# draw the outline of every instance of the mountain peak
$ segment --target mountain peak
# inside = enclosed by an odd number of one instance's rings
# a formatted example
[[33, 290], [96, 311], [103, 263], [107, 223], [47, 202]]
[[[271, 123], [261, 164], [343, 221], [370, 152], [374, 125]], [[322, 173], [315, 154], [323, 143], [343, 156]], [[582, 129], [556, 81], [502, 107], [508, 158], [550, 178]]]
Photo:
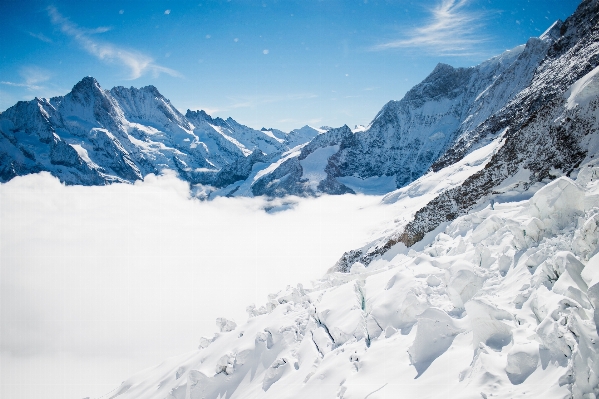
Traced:
[[72, 91], [82, 91], [93, 90], [94, 88], [99, 90], [100, 86], [97, 80], [91, 76], [86, 76], [73, 87]]
[[431, 73], [431, 75], [438, 73], [449, 71], [453, 71], [455, 68], [449, 64], [443, 63], [439, 62]]
[[213, 118], [203, 110], [199, 110], [193, 111], [189, 109], [188, 109], [185, 115], [186, 118], [190, 119], [203, 120], [208, 122], [211, 123], [213, 122]]
[[142, 87], [140, 90], [151, 94], [157, 97], [163, 97], [162, 95], [155, 86], [151, 85], [147, 85], [149, 86]]
[[543, 34], [538, 37], [542, 40], [548, 41], [547, 40], [553, 41], [557, 40], [561, 36], [560, 31], [563, 24], [563, 20], [559, 19], [553, 23]]

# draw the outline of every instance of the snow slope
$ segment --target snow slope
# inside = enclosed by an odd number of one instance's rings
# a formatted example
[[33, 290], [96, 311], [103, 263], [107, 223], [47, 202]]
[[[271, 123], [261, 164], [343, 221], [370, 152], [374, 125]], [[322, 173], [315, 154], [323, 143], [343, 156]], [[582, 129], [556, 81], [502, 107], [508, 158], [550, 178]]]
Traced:
[[[528, 200], [493, 204], [459, 218], [427, 236], [418, 248], [399, 247], [394, 254], [371, 263], [368, 268], [356, 262], [348, 273], [332, 272], [314, 283], [312, 288], [291, 287], [270, 296], [263, 307], [248, 306], [249, 321], [240, 325], [217, 319], [218, 333], [200, 340], [198, 349], [170, 359], [127, 380], [107, 398], [301, 398], [305, 397], [376, 398], [438, 398], [475, 398], [562, 397], [589, 398], [599, 394], [599, 359], [597, 352], [599, 318], [595, 310], [599, 302], [599, 167], [585, 167], [574, 181], [564, 176], [542, 187]], [[398, 195], [395, 206], [410, 197]]]

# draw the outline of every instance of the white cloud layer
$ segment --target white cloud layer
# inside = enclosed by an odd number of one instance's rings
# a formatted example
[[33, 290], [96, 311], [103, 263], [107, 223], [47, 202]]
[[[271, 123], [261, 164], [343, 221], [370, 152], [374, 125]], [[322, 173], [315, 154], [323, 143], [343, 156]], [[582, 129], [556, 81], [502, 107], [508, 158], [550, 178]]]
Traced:
[[390, 220], [388, 206], [379, 205], [379, 197], [339, 196], [300, 200], [294, 209], [273, 214], [263, 212], [264, 200], [220, 198], [208, 203], [189, 199], [188, 185], [172, 176], [152, 177], [134, 185], [117, 184], [103, 187], [64, 186], [46, 173], [16, 178], [0, 186], [0, 356], [3, 360], [1, 396], [13, 398], [43, 397], [47, 399], [104, 394], [140, 368], [154, 365], [166, 357], [195, 349], [202, 335], [209, 336], [216, 331], [215, 318], [223, 316], [240, 322], [246, 319], [245, 307], [251, 303], [264, 304], [268, 293], [275, 292], [287, 285], [320, 277], [346, 250], [361, 246], [379, 226]]
[[481, 12], [472, 12], [465, 9], [471, 0], [442, 0], [430, 10], [431, 18], [424, 26], [416, 28], [406, 33], [403, 39], [394, 40], [375, 46], [373, 50], [384, 50], [398, 48], [410, 48], [434, 52], [437, 55], [471, 55], [476, 45], [486, 41], [485, 37], [480, 34], [482, 16]]
[[91, 30], [81, 28], [59, 13], [55, 7], [49, 6], [47, 10], [52, 23], [60, 27], [61, 31], [67, 35], [74, 38], [81, 46], [86, 51], [101, 60], [111, 63], [118, 63], [129, 69], [130, 75], [130, 79], [136, 79], [147, 73], [151, 73], [155, 76], [165, 73], [172, 76], [181, 77], [180, 73], [172, 69], [156, 64], [152, 58], [140, 52], [133, 50], [127, 50], [110, 43], [96, 40], [91, 35], [106, 32], [111, 28], [101, 27]]

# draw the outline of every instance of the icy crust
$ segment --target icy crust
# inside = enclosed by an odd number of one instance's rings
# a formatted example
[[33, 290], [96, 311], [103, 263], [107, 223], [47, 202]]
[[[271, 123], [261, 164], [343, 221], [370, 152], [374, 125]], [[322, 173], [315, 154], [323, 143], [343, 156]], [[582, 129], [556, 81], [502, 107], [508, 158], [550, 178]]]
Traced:
[[565, 176], [547, 184], [526, 201], [497, 204], [458, 218], [433, 235], [420, 250], [401, 248], [392, 258], [376, 260], [367, 268], [356, 262], [349, 273], [331, 272], [308, 289], [299, 285], [271, 295], [264, 307], [248, 306], [249, 321], [238, 325], [226, 319], [216, 320], [220, 331], [211, 338], [201, 338], [198, 350], [168, 360], [129, 379], [107, 397], [160, 399], [225, 398], [303, 398], [307, 397], [374, 398], [436, 398], [508, 398], [531, 397], [588, 399], [599, 395], [598, 323], [599, 283], [599, 168], [586, 168], [575, 182]]

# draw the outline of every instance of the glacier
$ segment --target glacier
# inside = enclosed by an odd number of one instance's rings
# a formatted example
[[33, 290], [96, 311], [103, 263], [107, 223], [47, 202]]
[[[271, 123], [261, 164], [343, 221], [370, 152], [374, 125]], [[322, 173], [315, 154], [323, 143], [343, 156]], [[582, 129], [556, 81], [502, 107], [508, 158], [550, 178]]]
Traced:
[[[124, 381], [109, 397], [163, 399], [327, 396], [344, 398], [449, 397], [508, 397], [589, 398], [599, 394], [599, 358], [597, 354], [599, 316], [597, 312], [599, 285], [599, 166], [584, 166], [575, 180], [563, 176], [539, 188], [526, 200], [497, 202], [458, 218], [426, 236], [418, 245], [409, 248], [399, 243], [392, 253], [366, 266], [356, 262], [348, 272], [332, 271], [308, 286], [290, 286], [269, 296], [265, 305], [248, 307], [249, 321], [235, 325], [223, 319], [216, 320], [220, 331], [198, 341], [199, 349], [169, 359]], [[397, 205], [412, 198], [404, 196], [396, 200]], [[431, 185], [439, 184], [431, 174]]]

